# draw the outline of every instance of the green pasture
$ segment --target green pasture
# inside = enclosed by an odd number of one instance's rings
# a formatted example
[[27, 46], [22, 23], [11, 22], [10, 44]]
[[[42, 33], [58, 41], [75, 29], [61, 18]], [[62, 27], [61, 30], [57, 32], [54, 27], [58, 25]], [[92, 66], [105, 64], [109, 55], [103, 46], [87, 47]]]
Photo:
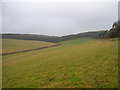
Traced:
[[23, 40], [11, 39], [3, 39], [2, 42], [2, 53], [8, 53], [20, 51], [32, 49], [43, 47], [52, 45], [56, 45], [53, 43], [51, 43], [40, 41], [27, 40]]
[[[1, 58], [3, 58], [3, 75], [2, 73], [3, 79], [3, 84], [2, 82], [3, 88], [114, 88], [118, 87], [118, 42], [113, 40], [104, 40], [94, 39], [84, 38], [82, 39], [77, 39], [68, 41], [60, 42], [61, 45], [59, 46], [48, 48], [45, 49], [32, 51], [13, 54], [9, 55], [5, 55]], [[10, 47], [12, 48], [12, 46], [6, 45], [7, 46], [3, 46], [3, 49]], [[24, 43], [20, 43], [20, 44], [24, 44], [25, 50], [25, 41]], [[37, 47], [40, 45], [36, 45]], [[35, 42], [34, 40], [33, 43]]]

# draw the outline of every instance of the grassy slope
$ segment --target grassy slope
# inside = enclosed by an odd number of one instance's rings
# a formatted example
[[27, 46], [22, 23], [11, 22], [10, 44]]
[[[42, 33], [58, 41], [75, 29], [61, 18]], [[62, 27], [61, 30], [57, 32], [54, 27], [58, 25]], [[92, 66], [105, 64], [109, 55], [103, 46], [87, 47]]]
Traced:
[[79, 38], [77, 39], [64, 41], [59, 43], [65, 46], [69, 46], [73, 45], [77, 44], [75, 45], [80, 44], [93, 40], [96, 40], [92, 38]]
[[103, 40], [85, 40], [87, 41], [81, 44], [81, 39], [77, 39], [76, 41], [80, 43], [74, 44], [72, 44], [73, 40], [70, 44], [65, 45], [65, 42], [61, 42], [62, 46], [55, 47], [42, 50], [30, 51], [31, 52], [18, 53], [16, 54], [3, 56], [3, 87], [18, 87], [20, 88], [25, 87], [29, 87], [33, 88], [38, 87], [47, 87], [51, 88], [58, 87], [67, 87], [71, 88], [78, 87], [82, 88], [87, 87], [87, 88], [96, 87], [108, 87], [112, 88], [113, 87], [117, 87], [118, 80], [117, 73], [118, 70], [117, 65], [118, 65], [117, 60], [117, 41]]
[[2, 53], [8, 53], [13, 52], [26, 50], [38, 48], [46, 46], [54, 45], [54, 43], [50, 43], [41, 41], [36, 41], [28, 40], [24, 40], [10, 39], [3, 39], [2, 41], [3, 49]]

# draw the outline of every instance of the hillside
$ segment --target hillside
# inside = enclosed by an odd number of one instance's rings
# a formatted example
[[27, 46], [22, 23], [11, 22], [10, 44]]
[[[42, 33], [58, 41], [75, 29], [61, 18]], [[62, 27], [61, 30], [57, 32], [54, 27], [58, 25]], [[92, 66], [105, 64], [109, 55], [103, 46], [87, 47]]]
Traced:
[[9, 38], [14, 39], [31, 40], [36, 40], [40, 41], [53, 42], [59, 42], [67, 40], [70, 40], [78, 38], [99, 38], [99, 35], [104, 31], [97, 31], [95, 32], [89, 32], [76, 34], [64, 36], [59, 37], [53, 36], [38, 35], [30, 34], [2, 34], [2, 38], [5, 39], [3, 38], [11, 39]]
[[3, 79], [2, 77], [3, 83], [3, 88], [117, 88], [118, 86], [118, 42], [116, 41], [108, 40], [92, 39], [94, 40], [87, 38], [81, 38], [83, 39], [78, 39], [61, 42], [60, 41], [61, 46], [55, 47], [39, 50], [29, 52], [25, 52], [13, 54], [11, 55], [4, 55], [3, 58], [3, 75], [2, 73]]
[[2, 39], [2, 54], [4, 54], [16, 52], [28, 50], [39, 48], [44, 47], [52, 46], [53, 45], [57, 45], [54, 43], [52, 43], [40, 41], [24, 40], [10, 39], [9, 39]]
[[82, 44], [86, 44], [84, 43], [91, 41], [92, 39], [92, 41], [97, 39], [89, 38], [76, 38], [78, 39], [69, 40], [60, 42], [59, 41], [60, 45], [65, 46], [69, 46], [76, 45], [79, 44], [77, 45]]

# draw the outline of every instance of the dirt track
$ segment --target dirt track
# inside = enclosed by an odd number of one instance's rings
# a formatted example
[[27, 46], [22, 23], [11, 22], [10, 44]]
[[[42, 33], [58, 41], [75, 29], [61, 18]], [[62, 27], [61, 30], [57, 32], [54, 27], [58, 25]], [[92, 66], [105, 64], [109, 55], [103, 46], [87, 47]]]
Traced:
[[59, 46], [60, 46], [60, 44], [56, 44], [56, 45], [49, 46], [38, 48], [26, 50], [20, 51], [15, 52], [7, 53], [0, 54], [1, 55], [6, 55], [18, 53], [31, 51], [43, 49], [52, 47]]

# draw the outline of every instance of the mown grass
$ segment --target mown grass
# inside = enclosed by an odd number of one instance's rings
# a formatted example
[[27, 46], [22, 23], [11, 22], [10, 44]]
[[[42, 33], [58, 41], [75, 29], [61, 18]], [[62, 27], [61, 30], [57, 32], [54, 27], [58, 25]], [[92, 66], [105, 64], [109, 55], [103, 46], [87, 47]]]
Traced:
[[2, 47], [3, 45], [2, 50], [3, 48], [2, 53], [9, 53], [13, 52], [26, 50], [38, 48], [52, 45], [56, 45], [53, 43], [51, 43], [40, 41], [26, 40], [10, 39], [2, 39]]
[[69, 41], [69, 44], [65, 45], [65, 42], [61, 42], [62, 45], [57, 47], [48, 48], [46, 49], [27, 52], [19, 53], [16, 54], [3, 56], [3, 88], [31, 88], [114, 88], [118, 87], [118, 46], [117, 41], [105, 40], [86, 40], [86, 42], [82, 43], [81, 44], [81, 39], [76, 39], [77, 43], [77, 44], [72, 45], [74, 44], [71, 43], [75, 41]]

